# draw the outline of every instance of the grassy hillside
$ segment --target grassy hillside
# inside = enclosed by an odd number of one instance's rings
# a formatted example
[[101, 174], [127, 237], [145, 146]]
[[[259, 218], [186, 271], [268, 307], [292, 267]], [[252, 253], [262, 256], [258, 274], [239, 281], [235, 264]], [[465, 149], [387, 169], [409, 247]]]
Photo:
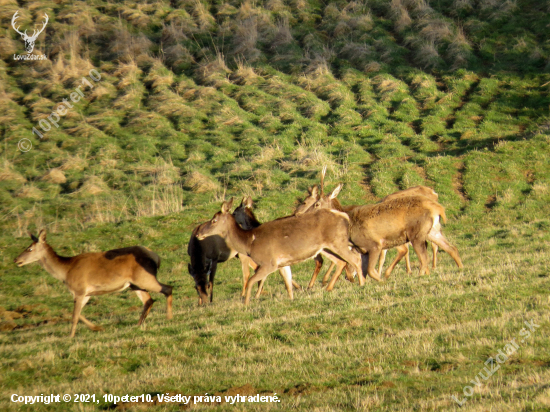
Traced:
[[[8, 396], [69, 392], [127, 394], [178, 392], [188, 395], [211, 393], [278, 393], [281, 404], [200, 406], [207, 409], [398, 410], [448, 410], [458, 406], [449, 396], [464, 397], [462, 390], [483, 369], [485, 360], [518, 336], [526, 320], [535, 319], [541, 326], [462, 407], [468, 410], [548, 410], [548, 265], [550, 258], [550, 72], [549, 1], [478, 0], [326, 2], [300, 0], [119, 2], [99, 0], [84, 1], [0, 1], [0, 276], [1, 408], [19, 409]], [[436, 189], [450, 219], [443, 231], [458, 247], [466, 268], [460, 273], [444, 253], [439, 268], [427, 278], [407, 277], [401, 266], [386, 284], [370, 282], [363, 288], [340, 281], [333, 292], [298, 292], [290, 303], [278, 274], [269, 277], [266, 295], [246, 309], [240, 303], [239, 263], [229, 262], [218, 267], [215, 304], [199, 309], [187, 265], [186, 247], [192, 228], [211, 217], [225, 197], [251, 195], [261, 222], [289, 214], [308, 186], [317, 182], [322, 165], [328, 165], [327, 185], [345, 184], [340, 198], [344, 204], [373, 202], [394, 191], [423, 183]], [[80, 324], [75, 341], [67, 340], [72, 302], [67, 289], [36, 265], [16, 268], [12, 260], [31, 242], [26, 232], [47, 228], [49, 242], [62, 256], [140, 244], [155, 250], [163, 259], [159, 279], [174, 286], [174, 321], [164, 320], [164, 298], [160, 295], [144, 329], [136, 329], [138, 300], [128, 292], [92, 299], [83, 313], [107, 329], [97, 335]], [[38, 26], [47, 12], [50, 22], [37, 41], [34, 53], [48, 55], [44, 61], [15, 61], [13, 55], [24, 54], [24, 43], [9, 24], [17, 9], [22, 30]], [[38, 125], [79, 87], [84, 96], [47, 132]], [[296, 280], [304, 286], [314, 266], [310, 261], [292, 268]], [[22, 138], [32, 141], [30, 152], [17, 150]], [[28, 410], [58, 410], [55, 404]], [[96, 82], [89, 75], [93, 68], [102, 78]], [[30, 131], [35, 127], [43, 134], [42, 140]]]

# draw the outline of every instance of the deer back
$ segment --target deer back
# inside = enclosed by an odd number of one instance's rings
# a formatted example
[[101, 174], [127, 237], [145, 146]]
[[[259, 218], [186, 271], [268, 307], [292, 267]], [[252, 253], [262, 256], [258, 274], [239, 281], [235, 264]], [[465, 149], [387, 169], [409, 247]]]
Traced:
[[389, 195], [382, 199], [381, 202], [384, 202], [389, 200], [393, 200], [401, 197], [416, 196], [423, 196], [429, 199], [438, 202], [438, 194], [434, 190], [430, 188], [425, 186], [420, 185], [413, 187], [407, 189], [396, 192]]
[[288, 258], [290, 263], [301, 261], [313, 256], [333, 241], [349, 240], [349, 217], [344, 213], [332, 210], [323, 209], [298, 216], [292, 216], [265, 223], [251, 231], [253, 239], [250, 250], [250, 255], [255, 262], [259, 264], [267, 259], [278, 261], [283, 258]]
[[399, 197], [395, 199], [373, 205], [362, 206], [355, 209], [350, 212], [350, 223], [353, 230], [360, 230], [367, 233], [372, 237], [388, 238], [400, 231], [406, 230], [411, 231], [414, 227], [428, 224], [431, 225], [438, 221], [440, 215], [444, 221], [444, 208], [436, 202], [432, 201], [425, 197], [421, 196], [409, 196], [407, 197]]

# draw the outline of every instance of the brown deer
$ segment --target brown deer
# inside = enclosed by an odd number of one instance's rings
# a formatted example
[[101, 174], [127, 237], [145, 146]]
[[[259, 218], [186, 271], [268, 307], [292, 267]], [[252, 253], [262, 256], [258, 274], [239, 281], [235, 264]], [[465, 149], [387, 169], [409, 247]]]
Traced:
[[[258, 227], [261, 223], [259, 223], [252, 210], [253, 204], [251, 196], [243, 198], [241, 205], [234, 210], [233, 215], [241, 228], [248, 230]], [[325, 253], [327, 252], [322, 252], [314, 257], [316, 265], [314, 272], [314, 276], [316, 277], [320, 271], [323, 264], [323, 260], [322, 256], [324, 253], [329, 259], [332, 258]], [[309, 202], [311, 207], [317, 200], [311, 201], [317, 193], [317, 186], [313, 186], [308, 189], [310, 195], [305, 200], [306, 204]], [[354, 281], [353, 275], [346, 264], [346, 276], [347, 280], [353, 283]], [[293, 285], [297, 290], [302, 288], [293, 279]], [[335, 262], [331, 261], [329, 272], [336, 266]], [[264, 281], [260, 282], [260, 290], [263, 286]], [[255, 270], [254, 264], [250, 266]], [[326, 273], [324, 277], [328, 277]]]
[[[430, 240], [452, 256], [459, 268], [464, 268], [456, 247], [450, 244], [441, 231], [440, 219], [446, 223], [445, 210], [443, 206], [423, 196], [407, 196], [394, 199], [376, 204], [356, 207], [348, 212], [350, 220], [350, 241], [359, 248], [363, 254], [369, 253], [367, 273], [375, 279], [379, 277], [375, 267], [382, 249], [388, 249], [411, 242], [420, 260], [420, 275], [430, 272], [427, 266], [426, 240]], [[324, 209], [345, 210], [336, 198], [343, 185], [339, 185], [330, 195], [320, 198], [305, 214]], [[338, 277], [335, 273], [326, 290], [331, 290]]]
[[[343, 269], [346, 262], [352, 265], [358, 274], [360, 285], [364, 284], [359, 253], [349, 247], [349, 219], [346, 214], [337, 211], [324, 209], [299, 216], [289, 216], [265, 223], [256, 228], [246, 231], [239, 226], [233, 216], [229, 212], [232, 200], [223, 204], [220, 211], [198, 231], [197, 236], [199, 240], [214, 235], [220, 235], [232, 249], [249, 256], [258, 266], [254, 275], [248, 280], [245, 300], [245, 304], [249, 304], [252, 287], [255, 283], [261, 281], [278, 268], [291, 265], [312, 258], [324, 250], [328, 252], [331, 259], [338, 260], [338, 276]], [[287, 281], [286, 285], [290, 295], [292, 291], [291, 283]]]
[[[308, 194], [295, 209], [293, 213], [294, 216], [300, 216], [309, 210], [323, 195], [324, 185], [324, 181], [326, 174], [327, 166], [324, 166], [321, 173], [320, 182], [321, 191], [319, 194], [318, 186], [315, 185], [308, 188]], [[316, 265], [315, 269], [309, 284], [308, 285], [308, 289], [312, 288], [324, 262], [321, 253], [314, 258]], [[336, 264], [333, 260], [323, 278], [323, 287], [327, 283], [331, 272], [336, 265]], [[354, 279], [351, 271], [348, 265], [345, 266], [347, 280], [354, 283]]]
[[158, 255], [145, 247], [137, 246], [95, 253], [85, 253], [72, 257], [64, 257], [57, 255], [50, 245], [46, 244], [46, 230], [41, 230], [38, 236], [30, 235], [34, 242], [20, 254], [14, 261], [19, 267], [38, 261], [41, 266], [55, 278], [64, 282], [75, 299], [70, 337], [74, 337], [79, 319], [92, 330], [96, 331], [103, 330], [84, 317], [81, 312], [91, 296], [118, 292], [130, 287], [144, 304], [138, 325], [142, 324], [150, 311], [154, 301], [148, 292], [152, 291], [164, 294], [167, 299], [167, 318], [172, 320], [172, 287], [158, 282], [156, 275], [161, 262]]
[[[246, 291], [246, 287], [250, 274], [249, 265], [254, 269], [258, 266], [246, 255], [238, 252], [229, 246], [223, 238], [217, 235], [210, 236], [200, 240], [197, 237], [197, 233], [206, 223], [197, 226], [193, 231], [188, 244], [188, 253], [190, 257], [190, 262], [188, 265], [188, 271], [195, 281], [195, 287], [199, 296], [199, 305], [213, 300], [213, 285], [218, 263], [222, 263], [237, 256], [241, 263], [241, 267], [243, 275], [243, 286], [242, 295], [244, 298]], [[242, 203], [235, 211], [239, 223], [244, 230], [249, 230], [260, 225], [260, 224], [254, 216], [242, 210], [245, 209]], [[292, 281], [292, 276], [290, 268], [281, 268], [280, 273], [286, 283], [288, 278], [296, 288], [301, 288], [298, 284]], [[258, 293], [262, 293], [263, 283], [260, 283]]]
[[[258, 227], [262, 224], [257, 219], [252, 210], [253, 206], [252, 198], [249, 196], [243, 198], [240, 204], [232, 213], [236, 221], [243, 230], [250, 230]], [[246, 283], [248, 282], [249, 270], [246, 274], [248, 276], [244, 279], [245, 274], [243, 272], [244, 287], [243, 288], [243, 297], [246, 289]], [[291, 275], [290, 268], [286, 267], [279, 270], [288, 270], [288, 274], [280, 272], [284, 279], [289, 273]], [[252, 269], [256, 270], [257, 266], [250, 258], [249, 260], [249, 264]], [[293, 287], [297, 289], [301, 289], [301, 286], [298, 284], [291, 278]], [[263, 286], [265, 282], [265, 279], [259, 283], [259, 294], [263, 290]]]
[[[402, 197], [413, 196], [423, 196], [433, 201], [438, 202], [438, 194], [432, 189], [425, 186], [419, 185], [410, 188], [395, 192], [383, 198], [380, 203]], [[404, 244], [396, 247], [398, 253], [396, 257], [385, 272], [384, 276], [387, 280], [394, 268], [401, 259], [405, 257], [407, 275], [412, 273], [409, 255], [409, 243]], [[432, 268], [436, 269], [438, 247], [435, 243], [431, 242], [433, 255], [432, 264]], [[379, 265], [378, 269], [380, 273], [382, 272], [387, 250], [385, 249], [380, 253]]]
[[[420, 196], [424, 196], [434, 201], [438, 201], [438, 194], [432, 189], [425, 186], [416, 186], [411, 188], [396, 192], [385, 197], [380, 203], [401, 197], [412, 196], [416, 195]], [[296, 210], [301, 213], [305, 213], [312, 206], [322, 197], [323, 190], [324, 176], [325, 168], [321, 176], [321, 194], [316, 190], [308, 189], [308, 196], [304, 199], [303, 203], [298, 206]], [[409, 256], [408, 242], [407, 244], [396, 246], [398, 252], [397, 256], [386, 271], [384, 277], [388, 278], [394, 268], [400, 260], [404, 257], [406, 258], [406, 268], [408, 274], [412, 273]], [[308, 290], [312, 288], [322, 265], [322, 259], [321, 263], [317, 265], [308, 286]], [[384, 263], [387, 249], [383, 249], [380, 255], [378, 270], [381, 274]], [[324, 276], [322, 281], [323, 287], [327, 284], [331, 272], [334, 267], [332, 263]], [[432, 242], [433, 256], [433, 264], [432, 266], [435, 270], [436, 264], [438, 246]], [[343, 211], [349, 214], [350, 211], [361, 206], [357, 205], [349, 205], [347, 206], [341, 206]]]

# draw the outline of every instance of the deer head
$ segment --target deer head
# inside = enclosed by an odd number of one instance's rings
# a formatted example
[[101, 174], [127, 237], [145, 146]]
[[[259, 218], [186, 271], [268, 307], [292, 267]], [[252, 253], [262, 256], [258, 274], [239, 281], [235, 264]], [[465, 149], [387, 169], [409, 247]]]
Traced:
[[37, 237], [29, 232], [30, 237], [34, 242], [22, 252], [18, 257], [14, 259], [14, 263], [19, 267], [35, 262], [41, 259], [45, 256], [47, 250], [46, 237], [46, 231], [42, 229]]
[[12, 18], [12, 26], [17, 33], [20, 34], [25, 42], [25, 48], [28, 53], [32, 53], [34, 48], [36, 39], [44, 30], [48, 22], [48, 16], [45, 12], [45, 20], [42, 27], [38, 32], [35, 29], [32, 36], [28, 36], [26, 29], [24, 33], [18, 30], [20, 28], [15, 26], [18, 15], [18, 11], [16, 11]]

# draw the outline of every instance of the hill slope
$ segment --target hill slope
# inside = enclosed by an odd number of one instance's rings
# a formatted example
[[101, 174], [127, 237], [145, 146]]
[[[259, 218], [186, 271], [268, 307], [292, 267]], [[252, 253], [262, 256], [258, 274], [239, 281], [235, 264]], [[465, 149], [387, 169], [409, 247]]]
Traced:
[[[250, 383], [257, 392], [283, 393], [281, 408], [315, 409], [448, 410], [469, 380], [532, 318], [547, 329], [547, 267], [550, 254], [550, 116], [549, 1], [476, 0], [332, 2], [298, 0], [121, 2], [97, 0], [85, 1], [0, 1], [0, 174], [1, 316], [3, 354], [1, 386], [38, 395], [46, 388], [101, 393], [184, 391], [187, 395], [226, 390]], [[218, 303], [199, 310], [187, 268], [186, 244], [193, 227], [213, 215], [224, 197], [253, 195], [259, 220], [266, 221], [290, 213], [295, 202], [317, 178], [323, 165], [328, 165], [327, 186], [343, 182], [342, 203], [373, 202], [394, 191], [419, 184], [433, 186], [449, 213], [445, 232], [459, 248], [467, 270], [459, 273], [446, 255], [434, 275], [423, 279], [404, 276], [401, 268], [387, 284], [358, 286], [338, 283], [334, 294], [297, 293], [295, 302], [288, 302], [276, 275], [268, 283], [269, 295], [243, 312], [238, 299], [240, 269], [235, 261], [220, 266], [216, 283]], [[65, 289], [36, 265], [16, 269], [11, 261], [30, 241], [25, 232], [48, 228], [50, 242], [62, 256], [143, 243], [164, 258], [159, 278], [175, 286], [175, 322], [164, 322], [160, 301], [144, 330], [134, 329], [126, 294], [98, 298], [85, 309], [109, 330], [98, 336], [79, 325], [76, 343], [66, 339], [72, 302]], [[471, 409], [497, 404], [503, 409], [538, 410], [548, 406], [547, 334], [536, 332], [520, 354], [466, 404]], [[24, 54], [24, 43], [9, 24], [17, 9], [22, 30], [40, 26], [45, 12], [50, 19], [33, 52], [47, 55], [47, 61], [15, 61], [13, 55]], [[306, 263], [292, 269], [298, 282], [305, 285], [312, 265]], [[65, 100], [74, 102], [58, 120], [50, 114]], [[243, 367], [235, 373], [225, 359], [235, 358]], [[33, 143], [28, 152], [17, 149], [24, 137]], [[445, 374], [446, 384], [437, 388], [440, 374]], [[70, 96], [81, 91], [79, 102]]]

